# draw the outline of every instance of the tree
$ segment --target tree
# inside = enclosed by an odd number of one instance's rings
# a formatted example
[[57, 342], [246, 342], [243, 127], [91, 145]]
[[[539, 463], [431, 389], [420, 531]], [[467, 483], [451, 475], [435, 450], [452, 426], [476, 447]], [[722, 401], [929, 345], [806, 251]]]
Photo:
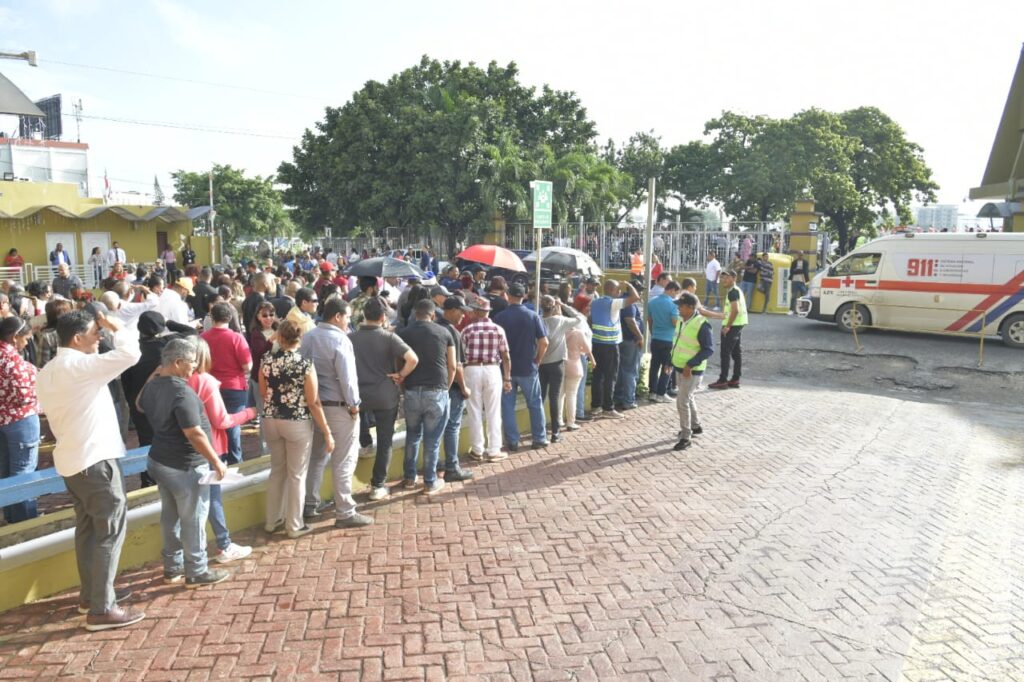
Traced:
[[[485, 68], [458, 62], [440, 62], [424, 56], [418, 64], [393, 76], [385, 83], [370, 81], [341, 107], [329, 107], [314, 131], [307, 129], [290, 162], [281, 163], [278, 177], [285, 186], [284, 196], [299, 223], [318, 229], [328, 225], [343, 233], [359, 226], [377, 232], [388, 226], [409, 227], [424, 231], [435, 226], [443, 229], [451, 239], [462, 239], [470, 227], [487, 225], [497, 216], [519, 220], [529, 216], [529, 184], [553, 160], [582, 153], [596, 154], [592, 144], [596, 129], [574, 93], [524, 87], [519, 81], [515, 63], [502, 67], [492, 62]], [[592, 163], [581, 166], [599, 175], [607, 171]]]
[[660, 138], [651, 131], [634, 133], [624, 146], [616, 148], [614, 141], [609, 140], [604, 151], [605, 160], [613, 165], [630, 180], [629, 192], [620, 200], [615, 222], [626, 220], [633, 211], [642, 206], [647, 196], [649, 179], [653, 177], [656, 181], [656, 201], [663, 202], [667, 194], [662, 182], [662, 176], [665, 169], [665, 153], [660, 144]]
[[840, 192], [834, 192], [825, 178], [819, 178], [819, 183], [812, 187], [819, 208], [828, 218], [827, 228], [836, 235], [841, 254], [853, 247], [860, 235], [874, 236], [877, 232], [876, 225], [879, 221], [891, 223], [894, 217], [903, 223], [909, 222], [911, 202], [933, 202], [938, 188], [923, 157], [923, 148], [907, 139], [903, 128], [875, 107], [862, 107], [838, 114], [845, 136], [851, 143], [847, 150], [849, 154], [848, 185]]
[[[243, 170], [226, 165], [215, 164], [212, 170], [215, 205], [217, 212], [216, 224], [220, 229], [225, 244], [234, 244], [246, 237], [269, 237], [293, 234], [294, 227], [283, 204], [281, 193], [273, 187], [274, 176], [263, 177], [259, 176], [247, 177]], [[209, 171], [192, 172], [179, 170], [171, 174], [175, 184], [174, 201], [183, 206], [209, 205]]]
[[667, 161], [668, 184], [683, 196], [720, 203], [727, 213], [741, 220], [767, 222], [785, 219], [797, 199], [811, 194], [826, 218], [824, 226], [835, 236], [843, 253], [854, 244], [860, 234], [875, 234], [875, 224], [897, 217], [907, 221], [911, 201], [933, 201], [936, 187], [919, 146], [907, 140], [904, 131], [879, 109], [865, 107], [837, 114], [813, 108], [781, 120], [760, 116], [750, 117], [728, 112], [706, 123], [705, 133], [713, 136], [709, 143], [697, 142], [671, 151]]

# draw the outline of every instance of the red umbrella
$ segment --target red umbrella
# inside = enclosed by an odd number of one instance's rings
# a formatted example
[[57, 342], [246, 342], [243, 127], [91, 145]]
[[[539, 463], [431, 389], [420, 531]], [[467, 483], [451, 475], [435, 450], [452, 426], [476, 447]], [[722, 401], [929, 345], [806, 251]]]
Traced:
[[458, 254], [457, 258], [489, 265], [515, 271], [526, 272], [527, 268], [519, 257], [513, 251], [499, 246], [486, 244], [476, 244]]

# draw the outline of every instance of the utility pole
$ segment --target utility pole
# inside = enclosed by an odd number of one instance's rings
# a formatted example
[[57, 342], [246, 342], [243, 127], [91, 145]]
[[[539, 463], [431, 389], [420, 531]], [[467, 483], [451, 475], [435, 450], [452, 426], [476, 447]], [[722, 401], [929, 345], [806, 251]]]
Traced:
[[82, 114], [83, 108], [81, 98], [73, 103], [73, 113], [76, 123], [76, 142], [80, 143], [81, 141], [80, 131], [82, 119]]
[[[643, 306], [645, 313], [649, 310], [649, 297], [652, 284], [651, 280], [653, 255], [653, 239], [655, 208], [655, 191], [656, 181], [653, 177], [648, 180], [648, 201], [647, 222], [644, 240], [644, 290], [642, 294]], [[644, 342], [644, 353], [649, 348], [650, 336], [650, 328], [648, 324], [643, 324]]]
[[213, 179], [212, 170], [208, 173], [209, 188], [210, 214], [210, 219], [211, 237], [215, 239], [217, 246], [218, 262], [224, 264], [224, 257], [223, 240], [220, 234], [216, 231], [215, 224], [216, 212], [214, 206]]

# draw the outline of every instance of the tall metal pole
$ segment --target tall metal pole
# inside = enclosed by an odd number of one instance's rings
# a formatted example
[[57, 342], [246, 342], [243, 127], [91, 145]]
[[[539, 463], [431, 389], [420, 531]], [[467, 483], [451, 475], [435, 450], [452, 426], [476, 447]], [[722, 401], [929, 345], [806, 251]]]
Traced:
[[542, 230], [538, 227], [535, 231], [536, 260], [535, 283], [535, 311], [539, 316], [541, 313], [540, 301], [541, 291], [541, 266]]
[[[651, 280], [653, 255], [653, 239], [655, 208], [655, 191], [656, 181], [653, 177], [648, 180], [648, 201], [647, 222], [644, 241], [644, 289], [642, 296], [645, 315], [648, 311], [649, 295], [652, 284]], [[643, 324], [644, 342], [644, 352], [649, 348], [650, 334], [648, 324]]]
[[210, 218], [211, 236], [216, 240], [218, 263], [224, 264], [224, 256], [223, 241], [220, 235], [216, 230], [215, 225], [216, 212], [214, 206], [213, 179], [211, 170], [208, 174], [210, 210]]

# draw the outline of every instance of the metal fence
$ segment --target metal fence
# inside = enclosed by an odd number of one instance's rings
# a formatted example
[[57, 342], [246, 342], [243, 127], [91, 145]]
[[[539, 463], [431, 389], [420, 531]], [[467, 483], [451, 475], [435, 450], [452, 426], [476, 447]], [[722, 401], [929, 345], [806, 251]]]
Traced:
[[[764, 223], [745, 223], [734, 222], [712, 227], [703, 223], [662, 223], [655, 225], [653, 236], [653, 250], [667, 270], [673, 272], [699, 271], [703, 269], [709, 252], [713, 251], [722, 264], [728, 264], [738, 255], [744, 259], [751, 254], [769, 251], [784, 252], [788, 251], [788, 235], [783, 229]], [[562, 246], [579, 249], [588, 253], [604, 268], [628, 268], [630, 253], [643, 246], [645, 226], [641, 224], [613, 225], [603, 223], [555, 224], [552, 229], [543, 233], [542, 246]], [[528, 224], [508, 224], [506, 228], [506, 248], [534, 250], [534, 229]]]
[[[98, 288], [101, 283], [101, 279], [97, 279], [96, 273], [94, 267], [86, 264], [70, 265], [70, 273], [79, 277], [82, 281], [86, 288]], [[40, 280], [50, 282], [56, 275], [57, 267], [50, 265], [30, 265], [26, 266], [32, 271], [32, 281]]]
[[21, 285], [26, 285], [26, 280], [25, 269], [21, 267], [8, 267], [0, 267], [0, 280], [6, 281], [8, 280], [13, 281]]

